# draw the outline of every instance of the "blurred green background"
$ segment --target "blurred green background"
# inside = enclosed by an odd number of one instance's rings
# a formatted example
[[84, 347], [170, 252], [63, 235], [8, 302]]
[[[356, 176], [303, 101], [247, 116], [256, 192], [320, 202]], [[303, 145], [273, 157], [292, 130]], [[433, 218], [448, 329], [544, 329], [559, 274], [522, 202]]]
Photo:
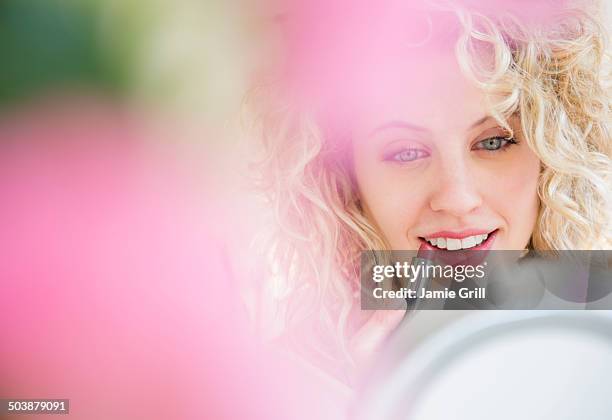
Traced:
[[91, 94], [194, 112], [212, 121], [234, 112], [246, 88], [246, 81], [253, 55], [247, 41], [251, 35], [245, 17], [252, 10], [237, 1], [177, 0], [0, 0], [0, 112], [6, 108], [31, 101], [42, 96], [69, 94]]
[[120, 95], [128, 89], [135, 65], [131, 60], [138, 45], [139, 30], [136, 15], [130, 30], [125, 32], [124, 42], [113, 47], [104, 42], [101, 26], [101, 2], [65, 0], [1, 0], [0, 5], [0, 55], [2, 63], [0, 67], [0, 106], [5, 107], [55, 90], [70, 89], [101, 90], [112, 95]]

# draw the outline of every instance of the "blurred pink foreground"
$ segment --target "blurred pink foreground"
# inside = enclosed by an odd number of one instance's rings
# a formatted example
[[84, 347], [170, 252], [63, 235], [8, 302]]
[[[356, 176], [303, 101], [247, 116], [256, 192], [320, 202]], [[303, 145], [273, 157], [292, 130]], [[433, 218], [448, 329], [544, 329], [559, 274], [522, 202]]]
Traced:
[[200, 190], [192, 175], [168, 147], [147, 147], [148, 130], [142, 122], [112, 108], [76, 105], [51, 111], [45, 106], [0, 121], [0, 181], [1, 205], [0, 283], [0, 398], [70, 398], [70, 419], [219, 419], [322, 418], [309, 403], [316, 396], [315, 385], [303, 380], [293, 365], [262, 350], [248, 332], [248, 321], [222, 249], [223, 239], [211, 233], [211, 227], [232, 226], [231, 221], [222, 219], [214, 197]]

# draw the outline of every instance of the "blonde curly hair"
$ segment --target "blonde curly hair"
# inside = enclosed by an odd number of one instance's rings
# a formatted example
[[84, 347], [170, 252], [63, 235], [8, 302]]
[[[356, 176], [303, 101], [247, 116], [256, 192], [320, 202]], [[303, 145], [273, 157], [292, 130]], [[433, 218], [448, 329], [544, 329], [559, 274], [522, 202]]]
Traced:
[[[490, 102], [492, 115], [511, 132], [506, 120], [509, 115], [519, 113], [524, 137], [542, 163], [538, 190], [541, 206], [530, 244], [534, 250], [607, 249], [612, 242], [610, 215], [612, 135], [611, 120], [610, 71], [605, 28], [586, 7], [561, 10], [558, 16], [541, 26], [528, 25], [509, 13], [489, 14], [460, 7], [449, 1], [435, 7], [455, 13], [462, 31], [456, 43], [456, 56], [465, 74], [497, 100]], [[265, 193], [274, 215], [276, 230], [272, 236], [271, 258], [285, 295], [293, 305], [305, 305], [332, 327], [338, 340], [344, 340], [347, 316], [357, 301], [354, 294], [359, 290], [359, 258], [362, 250], [388, 248], [385, 238], [363, 212], [343, 143], [327, 141], [325, 129], [306, 115], [293, 113], [289, 106], [271, 98], [272, 85], [258, 86], [249, 96], [251, 110], [257, 111], [258, 135], [262, 141], [263, 158], [257, 163], [259, 186]], [[300, 302], [298, 298], [307, 296], [313, 300]]]

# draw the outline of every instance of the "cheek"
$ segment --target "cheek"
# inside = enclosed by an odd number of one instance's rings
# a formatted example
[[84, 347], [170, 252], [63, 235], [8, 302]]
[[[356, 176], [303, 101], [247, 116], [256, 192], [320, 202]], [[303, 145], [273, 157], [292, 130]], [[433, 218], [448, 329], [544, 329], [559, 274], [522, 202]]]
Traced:
[[484, 189], [486, 190], [487, 202], [505, 221], [508, 229], [507, 233], [508, 247], [523, 247], [530, 238], [534, 228], [539, 208], [539, 200], [537, 192], [540, 168], [540, 163], [537, 157], [530, 151], [517, 159], [513, 160], [511, 167], [503, 171], [503, 175], [495, 178], [495, 182], [488, 183]]
[[410, 226], [410, 221], [417, 220], [420, 213], [421, 205], [419, 200], [415, 199], [414, 195], [407, 193], [405, 189], [392, 188], [387, 182], [384, 189], [379, 189], [377, 193], [373, 195], [367, 195], [365, 199], [369, 218], [375, 221], [375, 222], [393, 249], [406, 249], [410, 248], [406, 234]]
[[382, 165], [367, 159], [355, 161], [355, 174], [363, 206], [369, 219], [373, 221], [392, 247], [396, 249], [408, 249], [415, 245], [409, 243], [406, 234], [410, 221], [417, 220], [425, 200], [421, 198], [421, 194], [413, 188], [414, 181], [398, 173], [397, 168]]

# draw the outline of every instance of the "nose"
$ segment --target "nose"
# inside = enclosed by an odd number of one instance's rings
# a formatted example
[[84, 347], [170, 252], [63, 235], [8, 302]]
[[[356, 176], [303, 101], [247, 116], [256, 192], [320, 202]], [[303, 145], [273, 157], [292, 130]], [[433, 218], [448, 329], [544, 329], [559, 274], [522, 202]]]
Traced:
[[457, 216], [463, 216], [468, 214], [482, 205], [482, 197], [480, 193], [476, 175], [470, 169], [464, 160], [456, 160], [452, 162], [442, 162], [440, 165], [436, 174], [436, 179], [433, 184], [434, 188], [430, 200], [430, 208], [436, 212], [445, 212]]

